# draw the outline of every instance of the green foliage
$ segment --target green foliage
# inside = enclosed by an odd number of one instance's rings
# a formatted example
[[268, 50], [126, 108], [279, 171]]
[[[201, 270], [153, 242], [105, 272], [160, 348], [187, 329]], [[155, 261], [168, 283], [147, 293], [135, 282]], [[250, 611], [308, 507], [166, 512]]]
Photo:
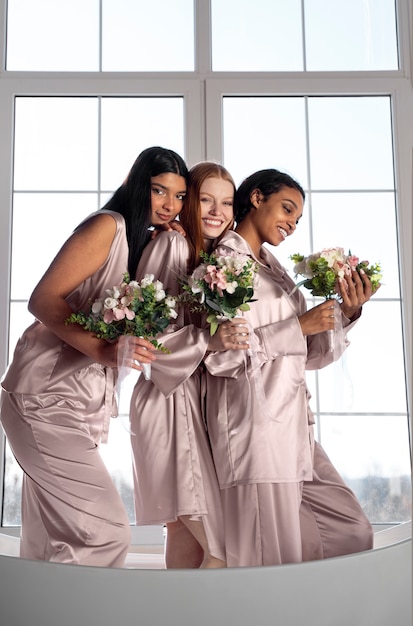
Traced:
[[90, 312], [87, 314], [81, 311], [70, 315], [65, 321], [66, 325], [71, 324], [77, 324], [98, 337], [111, 342], [123, 335], [130, 335], [147, 339], [156, 347], [164, 352], [170, 352], [155, 339], [155, 335], [164, 331], [170, 323], [172, 316], [176, 317], [174, 310], [176, 298], [167, 297], [163, 289], [163, 285], [158, 281], [153, 282], [153, 275], [148, 275], [140, 282], [130, 281], [128, 273], [125, 273], [123, 282], [118, 286], [106, 290], [106, 296], [98, 299], [91, 303]]

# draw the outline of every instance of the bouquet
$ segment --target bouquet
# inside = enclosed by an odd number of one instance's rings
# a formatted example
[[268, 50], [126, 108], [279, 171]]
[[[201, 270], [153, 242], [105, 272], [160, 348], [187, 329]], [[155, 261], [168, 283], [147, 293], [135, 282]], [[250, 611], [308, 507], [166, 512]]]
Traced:
[[366, 260], [360, 261], [358, 257], [354, 255], [350, 252], [346, 255], [343, 248], [337, 247], [333, 248], [325, 248], [320, 252], [314, 253], [306, 257], [300, 254], [294, 254], [289, 257], [295, 262], [294, 271], [295, 277], [303, 275], [304, 279], [296, 285], [294, 291], [302, 286], [310, 290], [313, 296], [321, 296], [327, 299], [338, 298], [336, 287], [338, 279], [350, 274], [354, 268], [359, 272], [363, 270], [370, 280], [374, 291], [378, 289], [382, 276], [382, 271], [379, 263], [371, 264]]
[[210, 325], [210, 334], [214, 335], [220, 322], [232, 319], [241, 311], [246, 311], [250, 309], [248, 302], [253, 301], [254, 288], [258, 270], [257, 264], [251, 257], [219, 248], [209, 255], [202, 250], [200, 254], [203, 261], [193, 272], [190, 276], [181, 281], [183, 292], [179, 299], [180, 303], [187, 304], [192, 312], [207, 312], [207, 321]]
[[[320, 296], [328, 299], [339, 298], [337, 291], [337, 281], [346, 275], [350, 275], [353, 269], [359, 271], [363, 270], [370, 279], [373, 287], [373, 292], [378, 289], [382, 276], [380, 263], [370, 264], [367, 260], [360, 261], [358, 257], [349, 252], [347, 256], [341, 247], [327, 248], [306, 257], [300, 254], [294, 254], [289, 257], [295, 262], [294, 270], [295, 276], [301, 275], [305, 278], [295, 286], [292, 293], [302, 286], [310, 290], [313, 296]], [[335, 306], [335, 329], [339, 334], [342, 330], [341, 319]], [[331, 352], [335, 351], [334, 331], [329, 331], [329, 347]]]
[[[130, 398], [139, 373], [131, 367], [134, 349], [127, 337], [135, 336], [147, 339], [158, 349], [165, 353], [170, 352], [153, 337], [166, 329], [171, 320], [177, 318], [176, 305], [176, 298], [167, 295], [161, 282], [154, 279], [154, 275], [148, 274], [139, 282], [130, 280], [129, 274], [125, 273], [121, 283], [105, 290], [105, 295], [91, 302], [89, 315], [83, 312], [73, 313], [66, 319], [65, 324], [78, 324], [86, 330], [93, 332], [99, 338], [112, 341], [125, 335], [125, 341], [119, 343], [117, 358], [118, 375], [117, 380], [118, 407], [121, 418], [129, 413]], [[142, 370], [145, 380], [151, 379], [151, 363], [142, 363]]]
[[154, 280], [154, 275], [148, 274], [139, 282], [130, 280], [129, 274], [125, 273], [120, 285], [107, 289], [104, 296], [95, 300], [91, 305], [90, 313], [86, 314], [83, 312], [73, 313], [66, 319], [66, 324], [78, 324], [86, 330], [94, 332], [97, 337], [112, 341], [123, 335], [130, 335], [149, 339], [154, 346], [164, 352], [169, 352], [153, 337], [158, 333], [162, 332], [177, 315], [175, 308], [177, 299], [167, 295], [161, 282]]

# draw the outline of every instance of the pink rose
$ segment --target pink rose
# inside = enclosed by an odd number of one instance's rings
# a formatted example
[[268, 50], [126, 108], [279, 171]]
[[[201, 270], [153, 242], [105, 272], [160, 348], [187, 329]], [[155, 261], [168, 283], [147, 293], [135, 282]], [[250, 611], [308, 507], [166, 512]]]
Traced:
[[207, 273], [204, 279], [209, 285], [212, 291], [216, 289], [218, 293], [222, 296], [223, 294], [223, 290], [226, 288], [227, 284], [226, 278], [221, 269], [217, 270], [216, 266], [210, 264], [207, 268]]
[[357, 256], [353, 255], [349, 255], [347, 258], [347, 261], [351, 268], [354, 269], [356, 268], [359, 263], [359, 259]]

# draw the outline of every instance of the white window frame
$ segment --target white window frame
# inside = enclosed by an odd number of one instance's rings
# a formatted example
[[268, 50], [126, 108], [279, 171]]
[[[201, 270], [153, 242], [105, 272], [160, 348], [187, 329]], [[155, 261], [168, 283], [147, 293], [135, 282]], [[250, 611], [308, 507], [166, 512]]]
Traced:
[[[395, 184], [396, 190], [398, 223], [397, 228], [399, 249], [403, 331], [405, 340], [407, 378], [411, 381], [412, 347], [412, 201], [413, 156], [413, 102], [412, 83], [405, 77], [343, 77], [336, 80], [319, 75], [309, 78], [304, 77], [299, 80], [281, 75], [273, 78], [247, 79], [211, 78], [206, 81], [206, 118], [208, 158], [221, 160], [223, 156], [222, 135], [222, 101], [225, 96], [325, 96], [389, 96], [392, 104], [393, 131], [396, 178]], [[411, 386], [408, 385], [408, 406], [411, 406]]]
[[[413, 274], [412, 245], [413, 167], [413, 83], [412, 78], [413, 56], [412, 42], [413, 20], [411, 0], [397, 0], [398, 20], [400, 36], [400, 70], [384, 72], [350, 72], [333, 73], [311, 72], [281, 73], [224, 73], [211, 71], [210, 11], [210, 0], [195, 0], [195, 26], [196, 36], [194, 72], [169, 73], [147, 73], [5, 72], [6, 0], [0, 0], [0, 285], [0, 369], [3, 373], [7, 365], [11, 255], [13, 151], [14, 101], [16, 96], [182, 96], [185, 102], [185, 157], [189, 165], [204, 159], [222, 160], [222, 98], [226, 95], [312, 95], [389, 95], [392, 101], [396, 179], [403, 332], [405, 349], [408, 405], [411, 432], [412, 374], [412, 315], [413, 301], [412, 278]], [[0, 508], [3, 501], [4, 435], [0, 428]], [[153, 543], [153, 535], [143, 539], [141, 534], [139, 543]]]

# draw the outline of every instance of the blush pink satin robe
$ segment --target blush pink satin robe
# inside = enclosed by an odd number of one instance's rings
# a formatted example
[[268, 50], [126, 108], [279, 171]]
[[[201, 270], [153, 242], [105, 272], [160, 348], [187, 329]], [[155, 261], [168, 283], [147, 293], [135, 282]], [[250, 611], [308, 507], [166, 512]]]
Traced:
[[[141, 376], [136, 384], [132, 398], [130, 415], [134, 473], [134, 488], [137, 523], [142, 525], [151, 524], [161, 524], [174, 521], [180, 516], [187, 515], [203, 523], [211, 556], [225, 560], [223, 532], [223, 520], [219, 489], [204, 420], [205, 374], [201, 366], [209, 341], [209, 330], [195, 327], [188, 312], [181, 307], [177, 318], [158, 339], [170, 350], [170, 354], [157, 353], [157, 359], [151, 365], [151, 380], [147, 381]], [[186, 273], [188, 247], [185, 238], [177, 232], [163, 232], [146, 246], [138, 267], [136, 278], [140, 280], [148, 272], [162, 282], [170, 295], [177, 295], [180, 290], [178, 278]]]
[[[21, 556], [25, 558], [88, 565], [111, 566], [123, 566], [130, 542], [130, 526], [126, 510], [98, 450], [99, 441], [107, 439], [110, 416], [116, 413], [114, 397], [114, 370], [93, 363], [91, 359], [63, 342], [39, 321], [35, 321], [23, 334], [16, 345], [13, 359], [2, 380], [1, 403], [1, 422], [13, 452], [23, 471]], [[66, 299], [73, 311], [89, 311], [90, 301], [103, 295], [106, 289], [120, 282], [127, 267], [128, 249], [124, 219], [117, 212], [103, 211], [111, 215], [116, 223], [116, 232], [108, 257], [99, 270], [75, 289]], [[100, 211], [86, 219], [93, 219]]]
[[[313, 415], [309, 405], [310, 395], [306, 385], [305, 370], [324, 367], [340, 356], [348, 344], [346, 334], [353, 324], [343, 316], [344, 333], [337, 337], [335, 349], [331, 351], [327, 332], [304, 338], [297, 316], [306, 311], [305, 297], [297, 290], [290, 296], [294, 283], [268, 249], [262, 247], [259, 262], [259, 281], [250, 310], [243, 315], [253, 331], [252, 346], [255, 355], [249, 356], [240, 351], [209, 354], [205, 360], [207, 371], [207, 423], [216, 468], [222, 492], [225, 522], [227, 566], [272, 565], [323, 557], [323, 548], [334, 546], [334, 536], [342, 532], [344, 526], [335, 525], [334, 515], [343, 522], [346, 531], [348, 505], [341, 497], [343, 483], [329, 461], [323, 458], [321, 446], [314, 446], [313, 431]], [[248, 244], [236, 232], [228, 232], [220, 243], [220, 247], [253, 256]], [[350, 532], [361, 522], [361, 527], [370, 537], [371, 529], [351, 491], [345, 486], [346, 493], [354, 498], [350, 505], [357, 520]], [[333, 499], [327, 515], [323, 513], [322, 486]], [[321, 478], [315, 471], [319, 463], [323, 470]], [[307, 503], [301, 511], [301, 500]], [[311, 488], [306, 498], [306, 485]]]

